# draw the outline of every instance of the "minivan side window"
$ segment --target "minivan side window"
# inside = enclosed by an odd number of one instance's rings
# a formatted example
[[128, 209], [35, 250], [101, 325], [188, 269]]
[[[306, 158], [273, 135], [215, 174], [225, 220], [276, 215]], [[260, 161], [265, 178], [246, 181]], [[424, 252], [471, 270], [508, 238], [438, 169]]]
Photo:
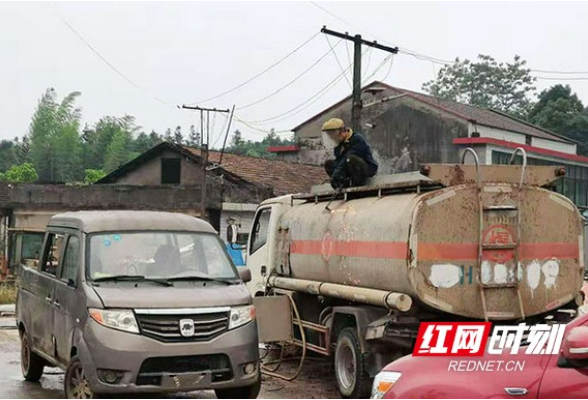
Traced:
[[64, 282], [69, 284], [73, 284], [77, 281], [77, 277], [79, 262], [79, 258], [80, 242], [78, 236], [70, 236], [68, 240], [67, 244], [63, 258], [60, 280]]
[[271, 208], [267, 208], [260, 210], [257, 215], [254, 223], [252, 232], [250, 254], [252, 254], [264, 245], [266, 244], [267, 240], [269, 226], [269, 222], [271, 213]]
[[61, 234], [50, 233], [48, 237], [45, 252], [43, 259], [44, 264], [41, 269], [42, 271], [56, 277], [60, 259], [62, 252], [63, 249], [65, 236]]

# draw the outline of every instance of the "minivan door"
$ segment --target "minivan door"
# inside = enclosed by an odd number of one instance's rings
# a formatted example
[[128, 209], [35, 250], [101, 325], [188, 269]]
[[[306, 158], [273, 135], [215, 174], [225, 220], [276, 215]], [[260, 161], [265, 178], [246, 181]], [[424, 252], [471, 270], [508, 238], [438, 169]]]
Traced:
[[84, 308], [85, 304], [81, 304], [82, 300], [77, 297], [79, 291], [76, 290], [79, 284], [80, 258], [80, 239], [77, 233], [72, 233], [67, 236], [67, 240], [56, 285], [55, 294], [53, 302], [54, 324], [54, 328], [55, 358], [65, 365], [69, 363], [76, 317], [80, 311]]
[[31, 320], [32, 325], [29, 329], [35, 348], [49, 356], [54, 356], [54, 343], [53, 338], [54, 320], [53, 305], [57, 280], [57, 274], [64, 247], [64, 236], [50, 231], [46, 236], [45, 242], [44, 253], [41, 262], [40, 271], [33, 279], [31, 286], [33, 293], [32, 299], [34, 304], [30, 304]]

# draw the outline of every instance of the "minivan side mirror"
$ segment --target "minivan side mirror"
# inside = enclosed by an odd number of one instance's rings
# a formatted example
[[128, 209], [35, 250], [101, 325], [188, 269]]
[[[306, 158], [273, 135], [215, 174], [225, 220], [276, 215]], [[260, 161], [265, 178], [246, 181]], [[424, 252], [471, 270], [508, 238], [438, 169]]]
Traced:
[[245, 283], [251, 282], [252, 278], [251, 272], [249, 268], [243, 267], [245, 268], [238, 268], [240, 279]]
[[565, 358], [571, 360], [588, 360], [588, 326], [579, 326], [571, 329], [564, 338], [562, 346], [562, 352]]

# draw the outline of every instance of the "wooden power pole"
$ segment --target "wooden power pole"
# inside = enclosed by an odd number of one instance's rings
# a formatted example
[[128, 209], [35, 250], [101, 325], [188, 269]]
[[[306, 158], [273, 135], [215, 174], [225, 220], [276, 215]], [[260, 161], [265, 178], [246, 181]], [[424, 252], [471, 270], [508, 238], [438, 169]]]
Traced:
[[327, 29], [325, 25], [321, 30], [322, 33], [354, 42], [353, 84], [352, 101], [352, 129], [355, 131], [359, 131], [361, 127], [361, 111], [362, 107], [361, 92], [361, 53], [362, 45], [373, 47], [385, 51], [395, 54], [398, 54], [398, 48], [382, 45], [374, 41], [370, 42], [363, 39], [361, 35], [357, 34], [353, 37], [347, 33], [342, 33]]

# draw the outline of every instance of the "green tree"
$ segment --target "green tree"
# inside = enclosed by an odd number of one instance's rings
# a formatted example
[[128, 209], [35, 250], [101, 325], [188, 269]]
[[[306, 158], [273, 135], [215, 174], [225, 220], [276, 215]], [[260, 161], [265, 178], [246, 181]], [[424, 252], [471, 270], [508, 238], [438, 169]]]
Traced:
[[38, 178], [37, 172], [34, 167], [31, 163], [24, 163], [26, 164], [16, 165], [13, 166], [0, 176], [0, 180], [9, 182], [20, 183], [35, 182]]
[[199, 147], [201, 144], [201, 133], [196, 131], [194, 125], [190, 125], [190, 132], [188, 138], [187, 144], [190, 146], [195, 147]]
[[28, 136], [24, 135], [20, 141], [17, 136], [14, 140], [15, 150], [16, 164], [22, 164], [30, 161], [30, 141]]
[[[140, 128], [135, 123], [134, 117], [126, 115], [120, 118], [109, 116], [101, 118], [95, 125], [93, 129], [87, 129], [84, 134], [85, 142], [85, 160], [84, 169], [103, 169], [109, 171], [106, 165], [108, 162], [118, 164], [116, 163], [129, 161], [139, 151], [135, 148], [133, 137]], [[121, 148], [117, 149], [115, 157], [109, 147], [118, 135], [118, 142], [115, 147], [123, 145]]]
[[533, 123], [578, 142], [578, 152], [584, 155], [588, 155], [588, 110], [585, 109], [582, 102], [572, 90], [570, 86], [558, 84], [546, 90], [542, 91], [537, 102], [529, 114], [529, 119]]
[[246, 143], [243, 138], [242, 134], [239, 130], [235, 130], [235, 131], [231, 139], [228, 150], [233, 153], [238, 154], [244, 154], [246, 150], [245, 145], [246, 147]]
[[173, 142], [179, 145], [182, 145], [184, 141], [184, 139], [183, 135], [181, 131], [181, 126], [177, 126], [174, 131], [173, 140]]
[[531, 99], [535, 91], [534, 83], [536, 79], [530, 73], [530, 69], [526, 69], [526, 61], [522, 60], [520, 56], [516, 55], [512, 63], [497, 62], [493, 57], [480, 54], [475, 62], [466, 59], [462, 60], [456, 58], [455, 63], [443, 67], [438, 73], [436, 79], [426, 82], [423, 86], [423, 90], [436, 97], [465, 103], [471, 105], [494, 109], [505, 112], [518, 117], [526, 117], [532, 105]]
[[162, 138], [153, 130], [149, 135], [143, 132], [138, 135], [134, 142], [133, 148], [134, 152], [140, 154], [144, 153], [153, 147], [162, 142]]
[[174, 141], [174, 137], [173, 136], [170, 128], [167, 128], [164, 135], [164, 141], [168, 142], [172, 142]]
[[79, 109], [75, 108], [75, 102], [80, 93], [75, 91], [68, 95], [59, 103], [57, 99], [57, 92], [51, 87], [43, 95], [33, 116], [29, 132], [31, 161], [38, 172], [40, 181], [53, 182], [65, 176], [60, 155], [67, 154], [65, 149], [71, 147], [72, 137], [78, 135], [78, 127], [81, 114]]
[[106, 174], [103, 170], [87, 169], [84, 172], [85, 176], [84, 181], [87, 184], [92, 184], [96, 182], [106, 176]]
[[117, 169], [129, 161], [129, 154], [128, 147], [129, 143], [127, 134], [121, 129], [115, 133], [113, 138], [106, 150], [104, 165], [104, 172], [109, 173]]
[[2, 140], [0, 143], [0, 171], [5, 171], [9, 169], [13, 165], [17, 164], [17, 148], [16, 144], [12, 141], [8, 140]]
[[77, 122], [72, 122], [62, 128], [54, 143], [56, 160], [55, 169], [55, 180], [61, 182], [72, 182], [81, 180], [83, 177], [83, 171], [81, 163], [81, 158], [82, 149], [79, 134], [79, 127]]

